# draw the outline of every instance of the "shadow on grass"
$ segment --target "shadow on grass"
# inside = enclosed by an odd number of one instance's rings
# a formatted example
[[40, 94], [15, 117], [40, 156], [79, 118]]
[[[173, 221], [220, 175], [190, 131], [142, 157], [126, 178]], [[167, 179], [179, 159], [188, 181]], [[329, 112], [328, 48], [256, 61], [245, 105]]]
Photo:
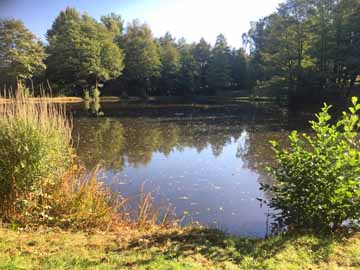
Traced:
[[327, 261], [332, 253], [334, 245], [344, 241], [344, 235], [320, 235], [316, 236], [307, 234], [306, 235], [296, 234], [283, 235], [275, 236], [265, 240], [236, 237], [230, 236], [218, 230], [199, 228], [195, 228], [182, 231], [170, 231], [160, 232], [132, 240], [127, 247], [127, 250], [137, 250], [145, 252], [150, 249], [155, 250], [167, 259], [174, 259], [182, 257], [195, 257], [199, 255], [215, 264], [225, 262], [225, 261], [240, 264], [246, 258], [252, 258], [260, 263], [268, 259], [274, 258], [278, 254], [290, 247], [295, 254], [301, 249], [308, 253], [314, 263], [322, 261]]

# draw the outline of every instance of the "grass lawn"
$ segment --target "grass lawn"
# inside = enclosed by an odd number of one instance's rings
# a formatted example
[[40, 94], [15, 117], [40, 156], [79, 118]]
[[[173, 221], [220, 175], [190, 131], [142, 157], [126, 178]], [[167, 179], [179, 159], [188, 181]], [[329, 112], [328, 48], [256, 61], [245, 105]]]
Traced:
[[158, 230], [134, 233], [127, 231], [120, 233], [84, 233], [57, 231], [19, 232], [7, 229], [0, 229], [0, 269], [100, 269], [152, 269], [157, 270], [184, 269], [274, 269], [278, 270], [301, 269], [360, 269], [360, 232], [346, 237], [335, 237], [331, 236], [321, 237], [307, 235], [303, 236], [280, 236], [265, 240], [257, 240], [227, 236], [221, 232], [197, 228], [189, 228], [187, 229], [178, 229]]

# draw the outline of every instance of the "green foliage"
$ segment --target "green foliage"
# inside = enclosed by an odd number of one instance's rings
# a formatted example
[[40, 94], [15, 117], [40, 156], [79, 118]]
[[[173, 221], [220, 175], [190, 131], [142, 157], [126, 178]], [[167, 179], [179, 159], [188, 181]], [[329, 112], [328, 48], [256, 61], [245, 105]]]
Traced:
[[232, 50], [230, 59], [232, 86], [237, 90], [241, 89], [243, 90], [248, 88], [248, 65], [246, 57], [246, 52], [242, 49], [238, 49], [240, 50]]
[[175, 41], [172, 37], [170, 33], [167, 32], [164, 37], [160, 39], [160, 49], [161, 71], [160, 75], [161, 79], [161, 88], [165, 90], [164, 93], [176, 93], [176, 86], [177, 78], [180, 67], [180, 54], [178, 49], [176, 46]]
[[105, 81], [120, 76], [124, 67], [124, 55], [122, 51], [115, 42], [119, 35], [113, 31], [120, 31], [120, 25], [116, 30], [112, 18], [103, 18], [104, 24], [98, 22], [86, 14], [80, 15], [75, 9], [69, 8], [61, 12], [54, 22], [51, 29], [48, 30], [47, 37], [49, 43], [47, 50], [49, 56], [46, 61], [48, 66], [47, 74], [52, 81], [73, 87], [78, 86], [82, 88], [95, 85], [97, 81]]
[[286, 97], [288, 93], [288, 83], [286, 78], [277, 76], [273, 76], [270, 80], [262, 81], [258, 82], [256, 86], [253, 89], [253, 93], [255, 96], [259, 96], [263, 97], [266, 96], [275, 97], [279, 99], [283, 97]]
[[1, 108], [0, 127], [0, 215], [7, 220], [19, 211], [26, 211], [29, 196], [43, 196], [43, 187], [46, 182], [50, 183], [56, 180], [65, 170], [70, 163], [72, 154], [70, 144], [70, 128], [69, 124], [63, 117], [62, 113], [55, 111], [53, 106], [46, 103], [40, 105], [28, 102], [25, 96], [18, 96], [9, 104], [5, 105]]
[[84, 92], [84, 100], [86, 101], [90, 101], [91, 99], [89, 90], [85, 89]]
[[180, 50], [180, 54], [181, 56], [180, 61], [179, 80], [178, 85], [179, 83], [179, 92], [183, 94], [191, 94], [195, 92], [197, 87], [196, 88], [196, 84], [199, 74], [199, 67], [195, 58], [192, 53], [190, 45], [184, 44]]
[[360, 19], [359, 15], [360, 0], [328, 1], [293, 0], [287, 0], [279, 6], [277, 11], [253, 24], [247, 35], [244, 35], [244, 40], [250, 46], [253, 83], [264, 80], [269, 81], [275, 76], [286, 78], [290, 90], [297, 92], [299, 88], [303, 91], [310, 87], [319, 89], [334, 88], [344, 89], [344, 87], [353, 87], [356, 83], [360, 68], [360, 55], [358, 50], [360, 43]]
[[224, 36], [220, 34], [217, 38], [215, 46], [212, 52], [212, 57], [211, 55], [208, 72], [206, 79], [210, 88], [215, 91], [223, 90], [225, 88], [230, 85], [231, 80], [230, 59], [230, 49]]
[[160, 58], [159, 49], [153, 38], [152, 32], [148, 25], [142, 24], [135, 19], [132, 23], [128, 24], [126, 33], [123, 37], [122, 42], [122, 46], [126, 54], [125, 63], [125, 68], [124, 72], [126, 79], [133, 82], [135, 81], [138, 87], [142, 88], [144, 92], [148, 86], [151, 78], [156, 78], [160, 76], [161, 63]]
[[43, 47], [33, 34], [27, 30], [21, 21], [12, 19], [8, 20], [0, 19], [0, 63], [1, 61], [0, 70], [0, 79], [2, 83], [14, 83], [18, 79], [22, 80], [25, 79], [31, 79], [34, 75], [38, 75], [45, 70], [44, 60], [46, 56]]
[[96, 85], [96, 87], [92, 89], [92, 95], [93, 99], [98, 100], [100, 97], [101, 93], [98, 87]]
[[337, 229], [345, 221], [351, 221], [358, 222], [360, 218], [360, 147], [358, 135], [360, 124], [358, 113], [360, 109], [357, 98], [353, 97], [349, 112], [343, 112], [342, 118], [335, 123], [331, 123], [331, 117], [328, 111], [332, 107], [325, 104], [320, 113], [316, 115], [318, 121], [311, 121], [311, 127], [315, 134], [305, 134], [301, 136], [295, 131], [289, 136], [290, 144], [290, 150], [279, 149], [277, 142], [272, 142], [278, 163], [275, 167], [271, 168], [270, 171], [275, 180], [272, 185], [263, 185], [263, 190], [272, 192], [273, 196], [268, 204], [277, 212], [276, 221], [282, 226], [294, 227], [300, 229], [307, 229], [324, 230]]
[[120, 42], [121, 37], [123, 32], [123, 25], [124, 23], [121, 17], [121, 16], [118, 15], [114, 13], [110, 13], [109, 15], [103, 16], [101, 17], [101, 21], [106, 28], [114, 35], [114, 39], [116, 43]]
[[[200, 92], [204, 94], [208, 94], [207, 80], [206, 75], [207, 77], [208, 70], [211, 54], [211, 46], [202, 38], [195, 46], [192, 50], [192, 54], [194, 57], [196, 61], [197, 66], [194, 71], [198, 72], [197, 81], [197, 87], [199, 91]], [[241, 74], [236, 74], [239, 75]]]
[[[47, 32], [47, 38], [46, 55], [42, 46], [31, 33], [26, 30], [20, 21], [8, 20], [1, 20], [0, 31], [0, 53], [4, 63], [11, 63], [0, 68], [4, 71], [0, 79], [13, 82], [17, 79], [36, 79], [35, 83], [39, 82], [40, 76], [34, 77], [45, 70], [46, 79], [50, 80], [56, 94], [61, 95], [83, 95], [83, 89], [90, 89], [98, 83], [102, 84], [108, 81], [115, 91], [121, 88], [134, 94], [146, 95], [151, 94], [169, 95], [210, 94], [215, 92], [208, 89], [219, 91], [220, 95], [223, 88], [244, 88], [247, 75], [245, 54], [241, 50], [232, 52], [223, 35], [219, 35], [216, 45], [213, 49], [203, 38], [197, 43], [189, 44], [181, 39], [177, 42], [169, 33], [158, 39], [154, 39], [150, 27], [135, 20], [124, 29], [124, 23], [120, 15], [112, 13], [101, 17], [100, 22], [86, 14], [79, 13], [76, 9], [68, 7], [59, 14]], [[46, 71], [43, 61], [46, 63]]]

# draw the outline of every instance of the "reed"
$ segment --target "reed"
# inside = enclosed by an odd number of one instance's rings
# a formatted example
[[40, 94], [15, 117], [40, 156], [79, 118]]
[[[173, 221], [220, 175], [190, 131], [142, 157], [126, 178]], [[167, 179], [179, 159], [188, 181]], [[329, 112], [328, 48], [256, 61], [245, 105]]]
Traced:
[[135, 222], [136, 226], [142, 228], [152, 226], [156, 226], [169, 227], [176, 226], [178, 222], [175, 215], [174, 210], [168, 203], [155, 203], [154, 198], [152, 192], [145, 192], [145, 184], [142, 184], [138, 195], [138, 199], [135, 203], [133, 214], [133, 222]]
[[123, 211], [122, 207], [127, 203], [128, 199], [122, 197], [119, 193], [115, 193], [110, 190], [99, 177], [100, 171], [99, 166], [90, 172], [86, 172], [84, 168], [80, 165], [73, 164], [62, 176], [56, 183], [47, 186], [46, 193], [50, 195], [42, 203], [46, 205], [46, 218], [40, 217], [36, 217], [31, 221], [27, 218], [26, 223], [37, 225], [41, 222], [45, 225], [50, 226], [56, 226], [65, 229], [86, 230], [91, 229], [112, 230], [124, 223], [122, 217]]
[[0, 104], [0, 120], [2, 124], [12, 125], [13, 122], [22, 121], [33, 125], [39, 128], [43, 131], [52, 133], [55, 130], [62, 133], [65, 142], [71, 145], [72, 119], [66, 115], [65, 106], [49, 102], [53, 99], [51, 95], [47, 95], [45, 88], [41, 87], [40, 90], [41, 93], [39, 97], [34, 98], [28, 95], [29, 90], [19, 83], [16, 91], [11, 91], [4, 90], [0, 95], [0, 100], [6, 100], [6, 102]]
[[70, 166], [72, 155], [71, 139], [72, 123], [71, 119], [66, 116], [64, 107], [49, 103], [34, 103], [29, 100], [26, 88], [19, 84], [16, 92], [8, 92], [4, 91], [0, 96], [0, 98], [8, 100], [7, 104], [0, 104], [0, 208], [1, 214], [5, 219], [9, 219], [17, 210], [22, 211], [28, 202], [27, 198], [30, 193], [36, 193], [41, 194], [44, 183], [55, 181]]
[[142, 228], [158, 225], [168, 226], [175, 223], [170, 208], [163, 204], [155, 204], [151, 192], [144, 192], [143, 186], [138, 195], [127, 198], [122, 197], [119, 193], [114, 193], [101, 179], [101, 168], [97, 167], [90, 171], [86, 171], [74, 153], [71, 137], [72, 131], [72, 119], [66, 115], [65, 107], [61, 105], [47, 102], [51, 97], [45, 95], [43, 88], [37, 103], [29, 95], [27, 90], [20, 83], [16, 92], [5, 92], [0, 95], [0, 99], [7, 100], [6, 104], [0, 104], [0, 221], [13, 222], [23, 227], [54, 226], [66, 229], [83, 230], [95, 229], [108, 230], [116, 230], [124, 226]]

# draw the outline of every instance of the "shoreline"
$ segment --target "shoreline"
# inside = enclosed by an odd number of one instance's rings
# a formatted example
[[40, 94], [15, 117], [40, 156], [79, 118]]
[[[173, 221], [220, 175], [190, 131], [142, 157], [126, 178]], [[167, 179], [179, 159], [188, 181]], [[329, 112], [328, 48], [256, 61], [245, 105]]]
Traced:
[[[133, 96], [123, 99], [125, 98], [114, 96], [100, 96], [100, 102], [118, 102], [122, 101], [129, 102], [142, 102], [140, 101], [149, 102], [172, 102], [181, 104], [182, 103], [192, 101], [190, 102], [197, 103], [208, 102], [212, 103], [214, 102], [219, 103], [219, 101], [225, 104], [231, 102], [244, 102], [242, 101], [251, 102], [274, 102], [275, 99], [268, 97], [229, 97], [207, 96], [195, 96], [191, 97], [183, 96], [155, 96], [141, 97]], [[32, 102], [41, 103], [39, 102], [60, 103], [79, 103], [88, 101], [89, 102], [94, 100], [85, 100], [84, 98], [72, 96], [68, 97], [29, 97], [28, 100]], [[0, 104], [5, 104], [9, 103], [11, 99], [4, 98], [0, 98]]]
[[[26, 98], [31, 102], [38, 103], [80, 103], [84, 101], [83, 98], [77, 97], [35, 97], [28, 97], [30, 98]], [[8, 99], [0, 98], [0, 104], [7, 104], [11, 102], [11, 99]]]

